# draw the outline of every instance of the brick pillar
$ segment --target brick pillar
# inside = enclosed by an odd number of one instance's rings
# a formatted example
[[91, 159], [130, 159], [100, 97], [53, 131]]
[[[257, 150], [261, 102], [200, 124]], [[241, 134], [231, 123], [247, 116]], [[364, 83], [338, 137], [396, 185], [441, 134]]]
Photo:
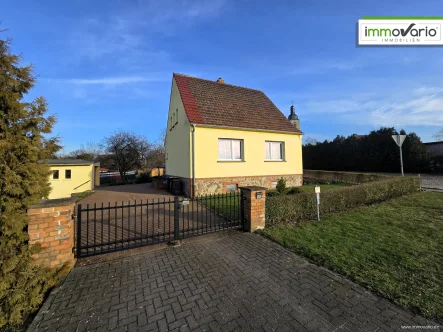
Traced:
[[268, 189], [264, 187], [252, 186], [248, 186], [246, 187], [240, 187], [243, 206], [243, 213], [245, 220], [245, 231], [252, 232], [261, 229], [265, 228], [265, 216], [266, 194], [266, 189]]
[[71, 198], [66, 199], [60, 199], [43, 201], [43, 202], [28, 209], [27, 213], [29, 217], [28, 232], [30, 239], [30, 244], [41, 243], [42, 251], [34, 256], [37, 264], [52, 268], [61, 266], [66, 263], [73, 264], [75, 260], [72, 249], [74, 246], [74, 222], [73, 218], [75, 205], [75, 200]]

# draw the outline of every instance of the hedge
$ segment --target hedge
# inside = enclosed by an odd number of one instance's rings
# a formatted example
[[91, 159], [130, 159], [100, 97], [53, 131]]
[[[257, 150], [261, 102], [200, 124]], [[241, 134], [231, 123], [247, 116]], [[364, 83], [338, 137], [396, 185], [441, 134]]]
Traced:
[[[324, 214], [346, 210], [354, 207], [381, 202], [396, 197], [419, 191], [419, 181], [418, 177], [385, 177], [384, 179], [359, 185], [335, 189], [321, 193], [320, 213]], [[314, 193], [301, 193], [296, 195], [274, 196], [266, 198], [266, 221], [267, 225], [282, 223], [296, 222], [302, 219], [308, 220], [316, 218], [317, 214], [316, 205], [316, 198]]]
[[339, 183], [358, 184], [370, 182], [388, 178], [389, 177], [385, 175], [375, 174], [370, 174], [350, 172], [329, 171], [317, 170], [303, 170], [303, 177], [305, 183]]

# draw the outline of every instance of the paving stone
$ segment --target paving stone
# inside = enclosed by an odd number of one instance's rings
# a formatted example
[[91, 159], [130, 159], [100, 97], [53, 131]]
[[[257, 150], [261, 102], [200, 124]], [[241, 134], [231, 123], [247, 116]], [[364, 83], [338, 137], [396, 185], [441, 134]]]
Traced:
[[53, 290], [27, 331], [251, 331], [398, 331], [405, 325], [439, 325], [422, 317], [416, 316], [375, 295], [346, 279], [328, 270], [309, 263], [280, 246], [256, 234], [234, 232], [229, 235], [185, 244], [181, 247], [169, 248], [91, 265], [74, 268], [61, 285]]

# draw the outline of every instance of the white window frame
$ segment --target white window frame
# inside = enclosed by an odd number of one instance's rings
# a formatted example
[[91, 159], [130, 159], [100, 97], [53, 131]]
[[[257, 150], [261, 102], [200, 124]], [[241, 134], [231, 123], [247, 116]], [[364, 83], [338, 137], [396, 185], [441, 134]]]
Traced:
[[[281, 141], [265, 141], [265, 161], [284, 161], [285, 155], [285, 142]], [[281, 158], [273, 158], [272, 153], [272, 144], [280, 144], [280, 152]], [[268, 146], [269, 144], [269, 148], [270, 158], [267, 158], [266, 155], [266, 150]]]
[[[221, 138], [219, 138], [218, 141], [218, 160], [221, 161], [243, 161], [244, 152], [244, 148], [243, 141], [242, 139]], [[220, 141], [230, 141], [231, 154], [231, 158], [229, 159], [220, 159], [220, 144], [219, 146]], [[232, 156], [234, 155], [232, 145], [233, 140], [234, 141], [239, 141], [240, 143], [240, 158], [238, 159], [233, 159]]]

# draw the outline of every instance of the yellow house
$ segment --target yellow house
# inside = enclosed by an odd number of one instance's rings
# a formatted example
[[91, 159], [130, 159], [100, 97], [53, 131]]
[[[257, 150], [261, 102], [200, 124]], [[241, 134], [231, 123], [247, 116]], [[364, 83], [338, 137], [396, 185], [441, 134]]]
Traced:
[[302, 134], [297, 116], [292, 105], [290, 114], [287, 119], [262, 91], [226, 84], [220, 77], [216, 82], [179, 74], [173, 74], [166, 139], [166, 175], [182, 178], [184, 191], [187, 196], [202, 195], [235, 191], [241, 186], [253, 185], [274, 188], [280, 178], [286, 179], [288, 186], [301, 186], [303, 181], [302, 154]]
[[47, 199], [56, 199], [60, 198], [71, 197], [71, 194], [83, 192], [89, 190], [93, 190], [95, 187], [100, 185], [100, 162], [96, 162], [77, 159], [52, 159], [43, 161], [50, 165], [51, 173], [49, 179], [51, 186], [51, 191]]

